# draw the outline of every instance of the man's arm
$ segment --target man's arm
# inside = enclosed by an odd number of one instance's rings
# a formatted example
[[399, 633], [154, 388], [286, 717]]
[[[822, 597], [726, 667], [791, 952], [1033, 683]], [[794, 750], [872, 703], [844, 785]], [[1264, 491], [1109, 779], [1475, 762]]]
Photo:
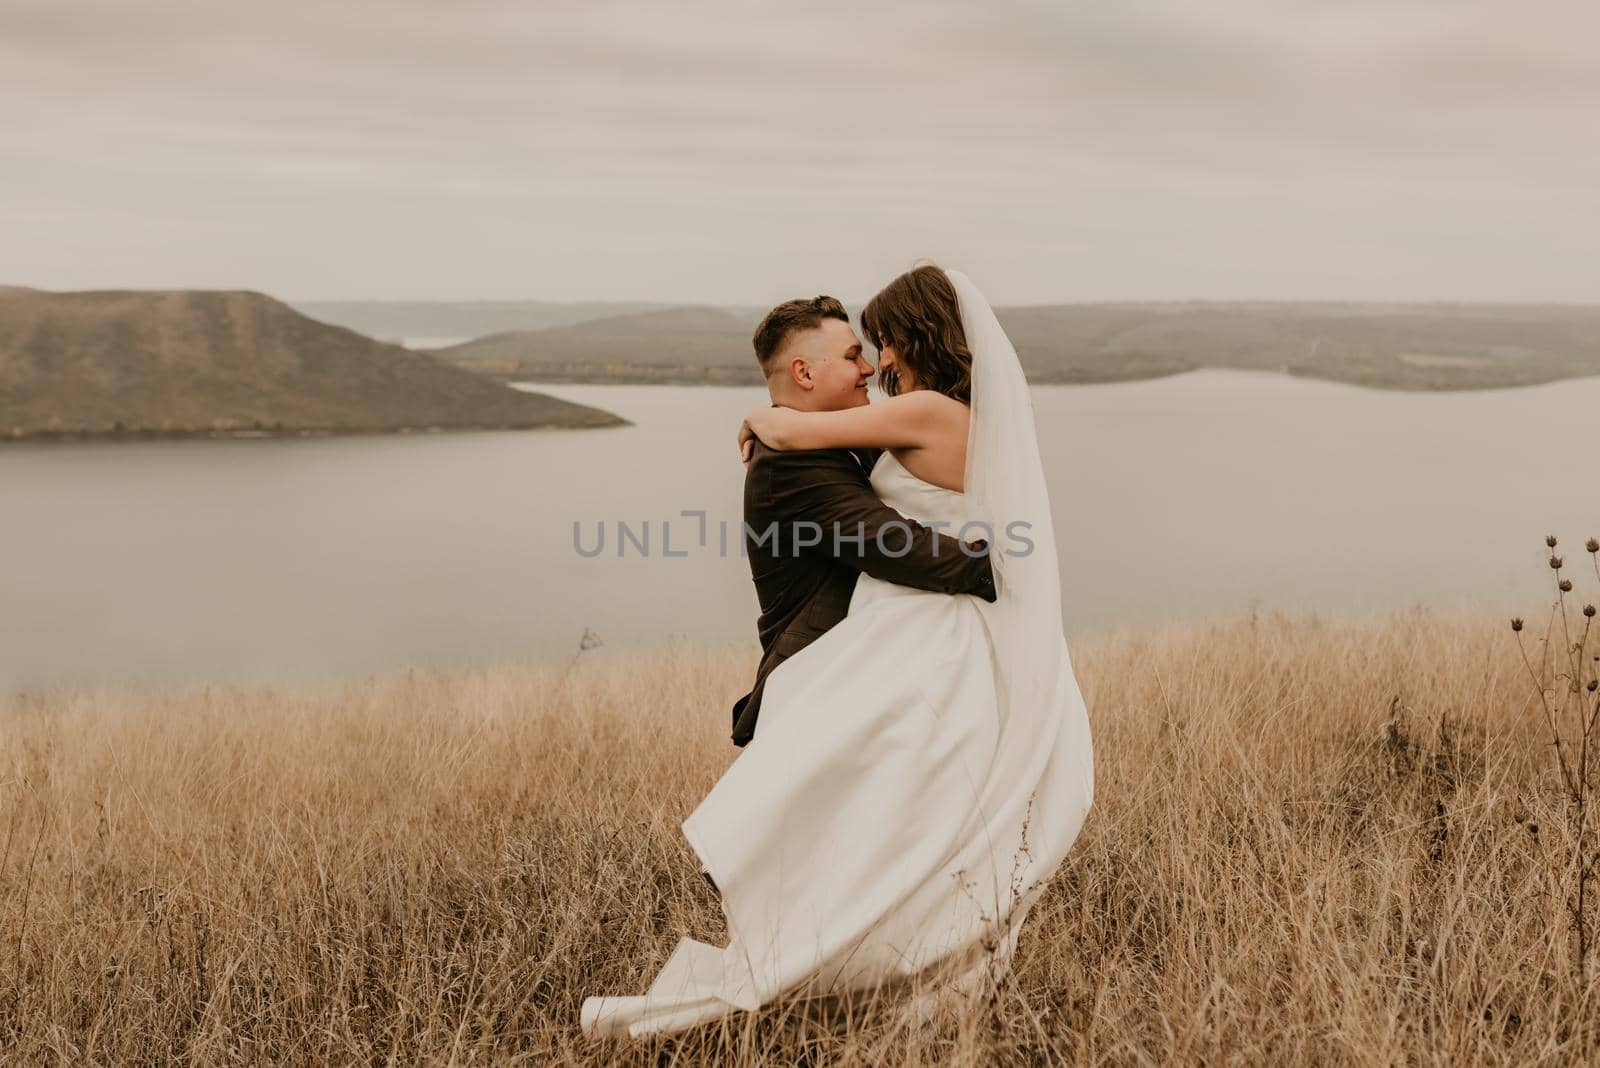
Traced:
[[800, 551], [826, 555], [867, 574], [903, 586], [945, 593], [969, 593], [991, 602], [997, 598], [989, 552], [975, 553], [954, 536], [937, 532], [887, 506], [876, 496], [859, 465], [844, 451], [782, 452], [762, 450], [772, 515], [779, 516], [778, 547], [783, 554], [794, 553], [797, 539], [816, 542]]

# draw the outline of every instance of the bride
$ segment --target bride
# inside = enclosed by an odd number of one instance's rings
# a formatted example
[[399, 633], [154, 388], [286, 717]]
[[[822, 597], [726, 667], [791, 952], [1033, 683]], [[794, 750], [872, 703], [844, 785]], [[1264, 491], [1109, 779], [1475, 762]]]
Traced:
[[793, 990], [828, 996], [936, 977], [917, 1010], [982, 991], [1009, 965], [1023, 920], [1076, 838], [1093, 801], [1093, 757], [1089, 723], [1063, 635], [1056, 548], [1029, 389], [1014, 350], [984, 297], [965, 274], [925, 264], [893, 280], [862, 312], [862, 330], [880, 352], [879, 379], [888, 399], [843, 411], [803, 412], [777, 407], [754, 408], [739, 431], [742, 450], [753, 436], [778, 449], [883, 448], [869, 479], [883, 501], [911, 519], [989, 542], [998, 593], [996, 601], [910, 589], [861, 574], [844, 619], [767, 676], [758, 732], [681, 827], [719, 891], [731, 940], [725, 948], [684, 937], [643, 996], [586, 997], [579, 1022], [589, 1038], [634, 1037], [679, 1031], [733, 1012], [756, 1010]]

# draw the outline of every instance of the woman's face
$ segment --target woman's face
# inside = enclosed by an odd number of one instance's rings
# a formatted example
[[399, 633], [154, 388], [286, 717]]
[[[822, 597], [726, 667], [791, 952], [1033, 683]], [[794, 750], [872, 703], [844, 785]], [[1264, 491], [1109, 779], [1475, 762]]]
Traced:
[[[911, 392], [919, 388], [912, 373], [899, 365], [893, 344], [887, 344], [879, 349], [879, 368], [880, 384], [885, 377], [892, 378], [896, 387], [894, 392], [901, 393]], [[890, 392], [886, 387], [885, 392]]]

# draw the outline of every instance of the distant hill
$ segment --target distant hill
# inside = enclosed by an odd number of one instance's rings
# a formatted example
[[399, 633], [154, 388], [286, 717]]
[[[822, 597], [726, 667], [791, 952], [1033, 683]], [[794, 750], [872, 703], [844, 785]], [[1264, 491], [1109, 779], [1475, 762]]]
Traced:
[[472, 338], [511, 331], [543, 329], [672, 306], [664, 303], [626, 302], [478, 301], [318, 301], [289, 303], [314, 319], [346, 327], [373, 337], [398, 343], [405, 338]]
[[680, 382], [760, 384], [750, 340], [758, 320], [719, 307], [687, 306], [635, 313], [542, 330], [499, 333], [435, 351], [438, 356], [460, 366], [509, 380], [604, 382]]
[[616, 426], [627, 422], [608, 412], [518, 390], [418, 353], [310, 319], [271, 297], [248, 291], [111, 291], [59, 292], [15, 289], [0, 291], [0, 438], [387, 431], [440, 429]]
[[1486, 388], [1529, 384], [1600, 373], [1600, 306], [1542, 306], [1450, 304], [1196, 303], [1075, 305], [1004, 308], [997, 312], [1034, 381], [1110, 381], [1208, 367], [1271, 371], [1380, 388], [1423, 390]]
[[[1600, 373], [1600, 307], [1445, 304], [1234, 303], [1178, 302], [999, 307], [997, 314], [1017, 348], [1031, 381], [1042, 383], [1092, 383], [1156, 377], [1206, 367], [1262, 370], [1391, 389], [1442, 390], [1523, 385]], [[761, 384], [750, 341], [760, 310], [682, 307], [618, 316], [550, 329], [501, 333], [435, 351], [445, 360], [508, 380]]]

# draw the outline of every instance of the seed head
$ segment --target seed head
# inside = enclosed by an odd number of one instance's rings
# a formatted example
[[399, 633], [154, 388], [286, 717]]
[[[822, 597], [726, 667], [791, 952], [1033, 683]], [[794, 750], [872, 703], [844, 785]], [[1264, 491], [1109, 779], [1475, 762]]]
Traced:
[[1558, 544], [1556, 535], [1551, 534], [1546, 537], [1545, 542], [1548, 547], [1553, 548]]
[[1523, 620], [1519, 617], [1513, 617], [1511, 620], [1511, 627], [1514, 632], [1520, 632], [1523, 628]]
[[1563, 592], [1570, 592], [1572, 588], [1572, 584], [1570, 580], [1563, 579], [1559, 583], [1559, 589]]
[[1594, 617], [1596, 614], [1596, 606], [1592, 604], [1586, 604], [1583, 609], [1583, 615], [1586, 617]]
[[1587, 690], [1592, 693], [1593, 692], [1600, 688], [1600, 681], [1591, 679], [1587, 684]]
[[1592, 553], [1600, 552], [1600, 541], [1592, 537], [1586, 541], [1586, 550]]
[[1559, 570], [1563, 565], [1563, 557], [1556, 555], [1552, 555], [1549, 560], [1549, 565], [1552, 569]]

